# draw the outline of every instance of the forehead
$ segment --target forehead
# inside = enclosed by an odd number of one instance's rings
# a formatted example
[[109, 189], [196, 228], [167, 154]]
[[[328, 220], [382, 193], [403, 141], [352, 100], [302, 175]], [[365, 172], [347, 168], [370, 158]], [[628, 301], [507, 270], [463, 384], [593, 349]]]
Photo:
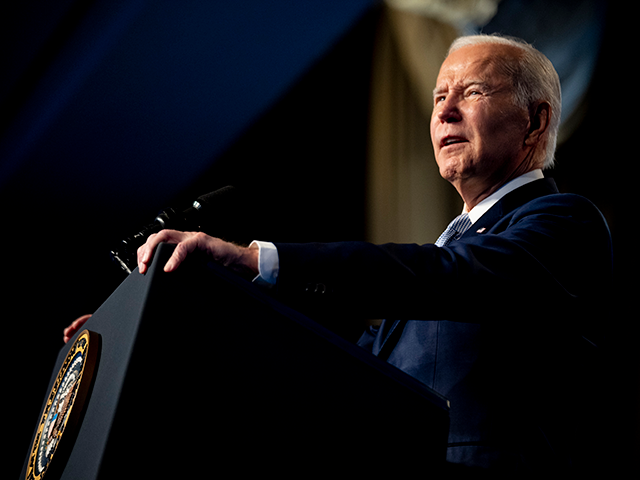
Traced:
[[437, 89], [445, 88], [459, 83], [478, 82], [495, 85], [512, 82], [499, 66], [516, 58], [520, 53], [518, 48], [509, 45], [497, 44], [479, 44], [459, 48], [450, 54], [445, 60], [441, 66], [437, 81]]

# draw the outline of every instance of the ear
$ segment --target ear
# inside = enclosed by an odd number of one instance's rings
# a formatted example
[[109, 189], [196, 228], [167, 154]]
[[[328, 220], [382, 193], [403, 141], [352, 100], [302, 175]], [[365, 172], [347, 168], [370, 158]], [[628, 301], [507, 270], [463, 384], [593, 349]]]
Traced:
[[548, 128], [551, 115], [551, 105], [547, 102], [541, 102], [533, 107], [531, 111], [528, 131], [524, 141], [524, 145], [529, 146], [534, 146], [538, 144], [543, 134]]

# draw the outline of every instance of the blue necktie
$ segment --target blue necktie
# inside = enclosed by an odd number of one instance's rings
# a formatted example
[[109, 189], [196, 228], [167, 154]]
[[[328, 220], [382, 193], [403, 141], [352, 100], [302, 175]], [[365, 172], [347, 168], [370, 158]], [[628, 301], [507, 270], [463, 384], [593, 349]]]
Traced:
[[456, 240], [471, 226], [472, 222], [467, 213], [463, 213], [454, 219], [440, 236], [435, 243], [436, 246], [442, 247], [450, 243], [451, 241]]

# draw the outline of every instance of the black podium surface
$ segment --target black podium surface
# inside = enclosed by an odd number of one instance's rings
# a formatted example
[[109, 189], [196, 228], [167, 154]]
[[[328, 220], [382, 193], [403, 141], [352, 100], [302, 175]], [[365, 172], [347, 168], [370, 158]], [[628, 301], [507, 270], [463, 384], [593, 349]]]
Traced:
[[[162, 244], [147, 275], [134, 271], [86, 323], [85, 328], [100, 335], [100, 349], [92, 386], [75, 440], [65, 432], [60, 441], [71, 453], [55, 454], [43, 478], [81, 479], [148, 478], [157, 475], [176, 478], [196, 476], [276, 474], [281, 477], [305, 477], [315, 473], [387, 474], [433, 470], [444, 462], [448, 430], [448, 401], [419, 382], [270, 297], [266, 293], [219, 266], [189, 260], [170, 275], [161, 270], [173, 247]], [[59, 353], [51, 378], [50, 390], [74, 340], [70, 341]], [[26, 457], [21, 478], [25, 478], [30, 455]]]

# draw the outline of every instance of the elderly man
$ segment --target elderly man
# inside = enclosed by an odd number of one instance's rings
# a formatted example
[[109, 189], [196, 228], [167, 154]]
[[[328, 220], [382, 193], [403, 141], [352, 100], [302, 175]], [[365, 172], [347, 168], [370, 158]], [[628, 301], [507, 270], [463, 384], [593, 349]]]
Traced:
[[569, 424], [567, 416], [573, 385], [576, 354], [582, 347], [581, 314], [607, 284], [611, 273], [611, 247], [609, 230], [600, 212], [585, 198], [558, 192], [553, 180], [543, 178], [542, 169], [552, 165], [561, 108], [559, 79], [549, 60], [532, 47], [518, 40], [483, 35], [458, 38], [441, 67], [434, 94], [431, 136], [441, 176], [455, 187], [465, 203], [464, 211], [433, 245], [374, 245], [363, 242], [323, 244], [274, 244], [255, 242], [246, 249], [199, 233], [164, 231], [149, 238], [138, 253], [139, 271], [144, 274], [160, 241], [178, 244], [164, 271], [174, 271], [192, 250], [203, 250], [213, 259], [262, 284], [271, 284], [273, 293], [307, 312], [340, 312], [362, 317], [391, 319], [366, 331], [358, 343], [450, 399], [451, 420], [447, 460], [449, 464], [511, 473], [557, 471], [570, 463], [570, 433], [556, 427]]

